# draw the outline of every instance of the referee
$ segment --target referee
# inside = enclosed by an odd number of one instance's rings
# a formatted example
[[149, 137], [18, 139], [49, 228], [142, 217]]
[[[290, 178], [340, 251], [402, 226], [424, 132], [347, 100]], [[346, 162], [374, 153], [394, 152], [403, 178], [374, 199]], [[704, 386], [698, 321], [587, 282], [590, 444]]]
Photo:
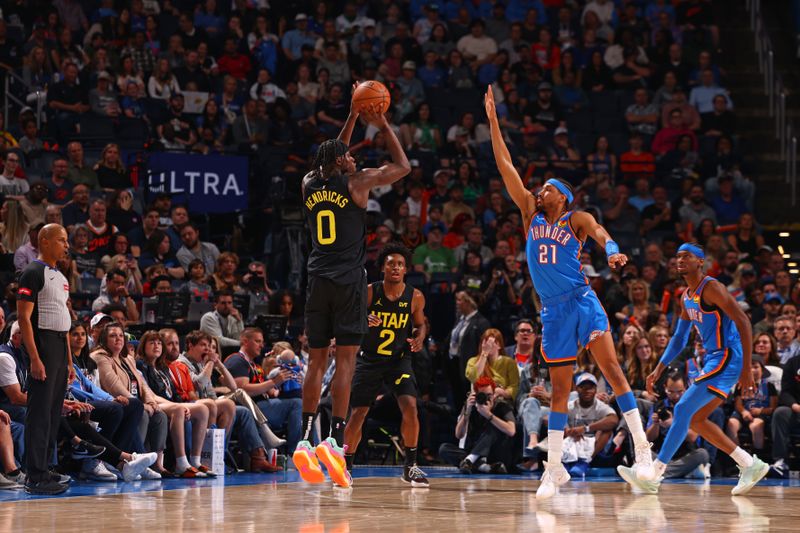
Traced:
[[32, 494], [58, 494], [67, 490], [67, 485], [59, 482], [57, 475], [48, 471], [49, 460], [52, 456], [52, 448], [57, 436], [68, 377], [74, 373], [67, 336], [70, 326], [70, 315], [67, 305], [69, 294], [69, 283], [56, 267], [58, 261], [65, 258], [69, 248], [66, 230], [59, 224], [48, 224], [41, 229], [38, 242], [39, 256], [24, 269], [19, 280], [17, 304], [18, 320], [23, 343], [30, 360], [30, 377], [28, 385], [28, 403], [25, 421], [26, 477], [25, 491]]

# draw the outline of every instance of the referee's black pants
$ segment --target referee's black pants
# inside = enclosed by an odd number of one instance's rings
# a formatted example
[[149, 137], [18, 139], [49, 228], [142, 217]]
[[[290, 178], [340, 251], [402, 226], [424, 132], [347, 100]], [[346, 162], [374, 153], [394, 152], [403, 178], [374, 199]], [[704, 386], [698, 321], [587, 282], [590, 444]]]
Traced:
[[67, 386], [67, 364], [68, 346], [67, 334], [41, 329], [34, 333], [37, 350], [45, 368], [46, 379], [41, 381], [29, 376], [28, 383], [28, 401], [25, 422], [25, 444], [26, 456], [25, 461], [28, 479], [33, 482], [49, 479], [48, 467], [60, 425], [62, 408]]

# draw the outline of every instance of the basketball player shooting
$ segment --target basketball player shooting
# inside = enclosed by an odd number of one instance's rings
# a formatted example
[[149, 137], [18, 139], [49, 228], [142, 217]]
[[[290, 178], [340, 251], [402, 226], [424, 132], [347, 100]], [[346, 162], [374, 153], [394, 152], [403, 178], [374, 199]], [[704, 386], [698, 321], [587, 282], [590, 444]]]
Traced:
[[613, 269], [622, 267], [628, 260], [605, 229], [589, 213], [569, 211], [573, 198], [572, 186], [560, 179], [548, 179], [538, 196], [527, 190], [514, 166], [499, 126], [491, 85], [485, 97], [485, 107], [490, 125], [493, 149], [497, 165], [510, 196], [521, 211], [528, 229], [526, 247], [527, 262], [535, 289], [542, 300], [542, 354], [549, 367], [552, 384], [551, 412], [548, 421], [548, 457], [537, 493], [539, 499], [550, 498], [570, 477], [562, 463], [562, 448], [573, 369], [580, 345], [588, 348], [614, 392], [634, 441], [636, 469], [649, 477], [653, 477], [651, 452], [633, 394], [616, 357], [607, 316], [597, 296], [583, 274], [579, 258], [586, 239], [590, 237], [605, 249], [609, 266]]
[[[352, 101], [349, 116], [337, 139], [330, 139], [320, 144], [310, 172], [302, 179], [302, 192], [305, 212], [311, 233], [312, 247], [308, 262], [308, 280], [305, 318], [310, 357], [303, 389], [303, 412], [304, 436], [293, 454], [293, 461], [303, 480], [313, 483], [323, 482], [325, 477], [319, 463], [325, 466], [334, 483], [347, 489], [352, 481], [344, 463], [344, 431], [357, 352], [367, 330], [367, 286], [365, 264], [365, 216], [370, 190], [374, 187], [392, 184], [410, 173], [410, 164], [384, 113], [388, 104], [388, 90], [381, 99]], [[369, 123], [379, 128], [385, 136], [392, 162], [378, 168], [357, 169], [354, 159], [347, 149], [359, 114]], [[334, 337], [337, 343], [335, 372], [332, 382], [332, 409], [331, 436], [314, 448], [309, 441], [320, 398], [322, 380], [327, 367], [329, 343]], [[377, 82], [365, 82], [373, 87]]]

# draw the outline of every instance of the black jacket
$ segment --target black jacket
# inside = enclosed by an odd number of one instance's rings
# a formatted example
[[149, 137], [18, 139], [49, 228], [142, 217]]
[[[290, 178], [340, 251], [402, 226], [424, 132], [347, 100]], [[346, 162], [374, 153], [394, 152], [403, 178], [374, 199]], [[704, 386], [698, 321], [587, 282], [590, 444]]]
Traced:
[[781, 391], [778, 404], [790, 407], [795, 403], [800, 403], [800, 356], [795, 356], [788, 361], [784, 366], [781, 384]]

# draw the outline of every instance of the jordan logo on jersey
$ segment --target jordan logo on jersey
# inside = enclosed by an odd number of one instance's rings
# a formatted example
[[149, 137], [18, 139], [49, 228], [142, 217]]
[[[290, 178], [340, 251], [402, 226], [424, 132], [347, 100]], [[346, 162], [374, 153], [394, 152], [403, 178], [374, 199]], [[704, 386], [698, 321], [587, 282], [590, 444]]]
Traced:
[[[566, 246], [572, 236], [571, 232], [562, 228], [566, 227], [566, 221], [560, 221], [557, 226], [547, 225], [538, 225], [532, 226], [530, 230], [531, 238], [535, 240], [542, 239], [550, 239], [556, 241], [562, 245]], [[562, 227], [561, 222], [565, 222]]]
[[379, 298], [375, 301], [374, 305], [377, 306], [381, 306], [382, 304], [381, 299]]

